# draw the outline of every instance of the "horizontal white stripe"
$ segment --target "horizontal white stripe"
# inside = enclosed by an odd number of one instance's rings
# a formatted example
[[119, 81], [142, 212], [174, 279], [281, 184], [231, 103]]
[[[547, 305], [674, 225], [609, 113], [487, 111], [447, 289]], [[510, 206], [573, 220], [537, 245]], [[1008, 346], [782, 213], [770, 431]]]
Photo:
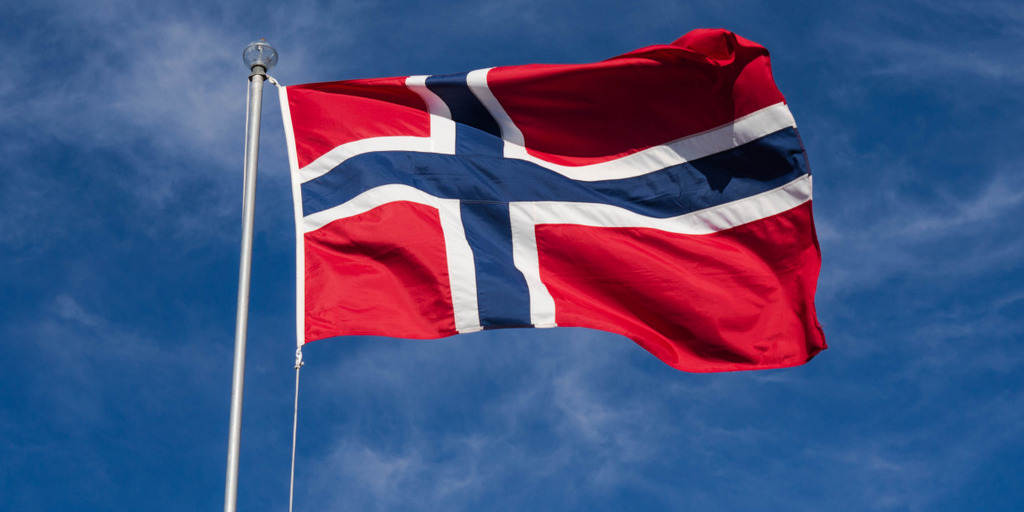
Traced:
[[461, 333], [481, 330], [478, 307], [474, 256], [466, 238], [461, 218], [460, 200], [440, 198], [405, 185], [393, 184], [371, 189], [338, 206], [306, 216], [302, 221], [302, 232], [307, 233], [317, 230], [334, 221], [361, 214], [388, 203], [399, 202], [410, 202], [429, 206], [438, 210], [445, 243], [447, 262], [456, 328]]
[[[487, 81], [487, 75], [491, 68], [471, 71], [467, 77], [467, 84], [501, 128], [505, 157], [528, 161], [574, 180], [585, 181], [596, 181], [629, 178], [639, 176], [729, 150], [780, 130], [797, 126], [785, 103], [780, 102], [713, 129], [650, 148], [613, 160], [577, 166], [552, 163], [527, 153], [524, 136], [490, 90]], [[455, 125], [447, 105], [424, 85], [428, 76], [407, 77], [406, 85], [423, 99], [430, 111], [430, 137], [399, 136], [370, 138], [343, 144], [326, 153], [299, 171], [301, 182], [304, 183], [325, 174], [349, 158], [369, 152], [392, 151], [430, 152], [444, 154], [455, 154]]]
[[753, 196], [671, 218], [656, 218], [643, 215], [612, 205], [596, 203], [553, 202], [549, 201], [532, 202], [533, 224], [571, 224], [597, 227], [650, 228], [679, 234], [698, 235], [708, 234], [735, 227], [781, 213], [807, 201], [811, 198], [811, 175], [804, 175], [782, 186]]
[[410, 186], [398, 184], [391, 184], [371, 189], [356, 196], [343, 204], [305, 216], [303, 220], [303, 234], [319, 229], [333, 221], [361, 214], [387, 203], [403, 201], [421, 204], [440, 209], [441, 201], [447, 201]]
[[[574, 166], [561, 165], [543, 160], [528, 153], [525, 147], [509, 140], [505, 140], [504, 153], [505, 157], [525, 160], [574, 180], [583, 181], [596, 181], [629, 178], [639, 176], [729, 150], [785, 128], [795, 127], [795, 121], [785, 103], [778, 103], [740, 118], [735, 121], [701, 133], [681, 138], [663, 145], [656, 146], [613, 160], [593, 164]], [[501, 111], [506, 123], [511, 124], [511, 120]], [[502, 124], [503, 133], [511, 129]], [[497, 119], [499, 112], [491, 111]]]
[[650, 228], [672, 233], [691, 235], [704, 235], [735, 227], [782, 213], [812, 199], [812, 180], [810, 175], [804, 175], [781, 187], [739, 200], [672, 218], [651, 218], [612, 205], [589, 203], [550, 202], [522, 202], [510, 204], [514, 263], [526, 279], [530, 296], [531, 323], [538, 326], [555, 326], [555, 306], [553, 298], [541, 280], [539, 270], [539, 257], [536, 241], [536, 226], [546, 224], [567, 224], [597, 227], [632, 228]]
[[304, 183], [317, 178], [329, 172], [342, 162], [350, 158], [361, 154], [384, 151], [397, 151], [430, 152], [433, 148], [431, 140], [426, 137], [402, 136], [390, 136], [361, 139], [338, 146], [301, 169], [299, 173], [300, 182]]
[[391, 151], [428, 152], [444, 154], [455, 154], [455, 125], [447, 105], [435, 94], [426, 87], [425, 82], [427, 76], [407, 76], [406, 86], [421, 97], [427, 106], [430, 119], [430, 135], [426, 137], [406, 136], [391, 136], [367, 138], [339, 145], [299, 170], [300, 183], [306, 183], [327, 173], [349, 158], [370, 152]]
[[580, 181], [595, 181], [628, 178], [638, 176], [728, 150], [786, 128], [795, 127], [795, 121], [785, 103], [781, 102], [739, 118], [734, 121], [701, 133], [687, 136], [665, 144], [649, 148], [620, 158], [599, 163], [575, 166], [552, 163], [527, 153], [524, 136], [489, 88], [486, 75], [493, 67], [472, 72], [466, 77], [470, 88], [500, 126], [504, 142], [504, 157], [528, 161], [572, 179]]

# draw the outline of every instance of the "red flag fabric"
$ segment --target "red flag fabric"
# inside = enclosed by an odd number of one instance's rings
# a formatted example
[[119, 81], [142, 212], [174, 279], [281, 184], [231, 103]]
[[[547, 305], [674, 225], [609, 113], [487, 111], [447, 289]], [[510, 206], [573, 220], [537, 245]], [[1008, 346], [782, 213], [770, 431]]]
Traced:
[[669, 45], [651, 46], [594, 64], [501, 66], [458, 74], [351, 80], [280, 88], [292, 171], [298, 238], [298, 326], [300, 343], [341, 335], [437, 338], [491, 328], [577, 326], [623, 334], [674, 368], [697, 372], [774, 368], [801, 365], [827, 346], [813, 306], [820, 259], [811, 210], [811, 175], [795, 123], [772, 78], [768, 52], [762, 46], [723, 30], [695, 30]]

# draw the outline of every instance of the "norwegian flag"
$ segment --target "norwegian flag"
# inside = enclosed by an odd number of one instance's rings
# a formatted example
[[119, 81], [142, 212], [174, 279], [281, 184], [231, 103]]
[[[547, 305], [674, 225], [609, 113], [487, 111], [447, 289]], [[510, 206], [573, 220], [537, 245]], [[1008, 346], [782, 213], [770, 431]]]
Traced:
[[407, 338], [436, 338], [491, 328], [577, 326], [623, 334], [674, 368], [699, 372], [786, 367], [804, 363], [826, 347], [813, 302], [821, 259], [811, 215], [811, 176], [793, 118], [772, 79], [768, 52], [763, 47], [724, 30], [695, 30], [669, 45], [652, 46], [593, 64], [494, 67], [461, 74], [354, 80], [283, 87], [279, 90], [291, 161], [297, 230], [299, 343], [343, 335], [376, 335]]

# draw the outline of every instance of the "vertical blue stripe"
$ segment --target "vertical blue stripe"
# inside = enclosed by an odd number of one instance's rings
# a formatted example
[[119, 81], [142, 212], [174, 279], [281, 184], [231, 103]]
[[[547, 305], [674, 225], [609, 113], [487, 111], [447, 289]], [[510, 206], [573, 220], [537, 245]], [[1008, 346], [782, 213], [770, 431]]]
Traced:
[[[529, 293], [525, 280], [514, 264], [508, 203], [500, 201], [463, 201], [461, 205], [462, 220], [467, 240], [474, 255], [478, 306], [481, 325], [485, 327], [530, 326]], [[500, 127], [469, 87], [467, 81], [468, 72], [463, 74], [432, 76], [427, 78], [425, 86], [445, 102], [456, 125], [455, 153], [460, 156], [475, 155], [502, 156], [503, 148]]]
[[426, 80], [426, 87], [443, 100], [448, 107], [456, 126], [456, 154], [490, 154], [498, 156], [502, 155], [503, 147], [500, 127], [485, 107], [470, 89], [467, 80], [468, 73], [430, 76]]
[[481, 325], [486, 327], [530, 325], [529, 293], [525, 279], [514, 266], [508, 203], [462, 201], [461, 206], [462, 220], [468, 242], [473, 252], [476, 266], [478, 303]]

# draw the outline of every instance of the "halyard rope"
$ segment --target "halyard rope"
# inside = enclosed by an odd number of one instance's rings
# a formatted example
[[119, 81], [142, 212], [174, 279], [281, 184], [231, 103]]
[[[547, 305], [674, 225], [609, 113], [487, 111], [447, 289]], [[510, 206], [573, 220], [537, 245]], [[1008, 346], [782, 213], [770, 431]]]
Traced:
[[299, 382], [300, 370], [304, 363], [302, 360], [302, 353], [301, 346], [298, 346], [295, 353], [296, 358], [294, 367], [296, 372], [295, 387], [295, 395], [293, 425], [292, 450], [290, 483], [289, 502], [289, 512], [292, 512], [293, 508], [294, 487], [295, 477], [296, 444], [297, 432], [298, 404]]

